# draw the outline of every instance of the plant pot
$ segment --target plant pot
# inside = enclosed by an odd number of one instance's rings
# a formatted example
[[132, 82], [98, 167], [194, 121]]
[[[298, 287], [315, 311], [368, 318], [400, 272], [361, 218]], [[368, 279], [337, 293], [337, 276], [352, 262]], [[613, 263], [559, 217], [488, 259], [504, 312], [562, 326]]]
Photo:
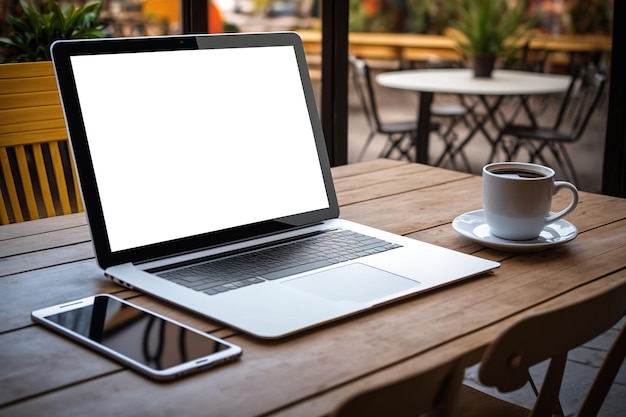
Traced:
[[495, 64], [496, 56], [478, 56], [474, 57], [472, 63], [475, 77], [488, 78], [492, 76], [492, 72], [494, 68]]

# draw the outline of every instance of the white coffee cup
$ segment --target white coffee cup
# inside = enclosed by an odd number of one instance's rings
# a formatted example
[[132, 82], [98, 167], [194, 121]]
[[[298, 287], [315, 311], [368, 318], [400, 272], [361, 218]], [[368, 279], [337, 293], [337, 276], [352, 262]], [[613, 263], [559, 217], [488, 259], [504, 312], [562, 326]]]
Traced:
[[[491, 163], [483, 167], [482, 178], [482, 185], [484, 216], [492, 234], [503, 239], [512, 240], [530, 240], [538, 237], [545, 226], [557, 221], [574, 210], [578, 202], [578, 191], [573, 184], [563, 181], [555, 181], [555, 171], [548, 167], [530, 163], [507, 162]], [[556, 213], [551, 213], [552, 196], [563, 189], [569, 189], [572, 194], [572, 200], [566, 208]]]

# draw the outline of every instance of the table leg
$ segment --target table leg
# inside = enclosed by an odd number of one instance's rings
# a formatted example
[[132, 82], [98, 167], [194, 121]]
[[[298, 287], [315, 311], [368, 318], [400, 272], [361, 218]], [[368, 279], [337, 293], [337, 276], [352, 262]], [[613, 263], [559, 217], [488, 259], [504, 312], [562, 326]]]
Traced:
[[416, 162], [426, 164], [428, 163], [429, 142], [431, 127], [431, 107], [433, 99], [433, 93], [427, 92], [420, 92], [419, 96], [418, 123], [417, 128], [417, 135], [415, 139]]

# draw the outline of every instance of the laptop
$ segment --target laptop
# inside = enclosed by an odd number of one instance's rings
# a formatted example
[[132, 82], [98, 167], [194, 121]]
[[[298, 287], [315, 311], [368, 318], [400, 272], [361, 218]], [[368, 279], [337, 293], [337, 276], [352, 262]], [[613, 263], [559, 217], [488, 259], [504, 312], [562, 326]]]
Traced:
[[325, 144], [301, 39], [296, 33], [282, 32], [57, 41], [51, 48], [62, 103], [97, 261], [107, 277], [119, 284], [148, 293], [259, 338], [276, 339], [489, 271], [500, 264], [338, 218], [339, 210]]

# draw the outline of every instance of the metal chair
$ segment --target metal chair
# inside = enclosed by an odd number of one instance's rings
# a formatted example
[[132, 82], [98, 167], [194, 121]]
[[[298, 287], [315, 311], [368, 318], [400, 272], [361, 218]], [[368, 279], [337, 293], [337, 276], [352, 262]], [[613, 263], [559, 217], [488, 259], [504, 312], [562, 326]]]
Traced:
[[[479, 381], [487, 386], [497, 387], [500, 392], [509, 392], [522, 388], [529, 380], [538, 395], [533, 409], [524, 411], [523, 415], [534, 417], [558, 415], [564, 415], [558, 398], [569, 351], [606, 332], [626, 314], [626, 281], [618, 285], [587, 297], [578, 299], [566, 305], [528, 315], [505, 329], [489, 347], [483, 356], [479, 372]], [[596, 416], [626, 355], [626, 324], [624, 324], [607, 355], [578, 411], [578, 416]], [[458, 415], [467, 417], [480, 416], [519, 416], [520, 407], [511, 405], [510, 409], [502, 404], [509, 404], [499, 399], [500, 411], [495, 412], [483, 398], [494, 398], [464, 385], [459, 398]], [[546, 360], [550, 360], [548, 369], [540, 391], [537, 392], [529, 373], [529, 368]]]
[[344, 402], [331, 416], [338, 417], [387, 416], [392, 417], [411, 417], [424, 415], [442, 417], [450, 416], [453, 409], [457, 393], [462, 384], [463, 368], [459, 366], [458, 361], [452, 361], [432, 368], [412, 376], [373, 388], [358, 394]]
[[[455, 149], [453, 145], [457, 138], [455, 128], [462, 123], [467, 128], [472, 129], [472, 125], [469, 116], [475, 105], [468, 104], [462, 95], [458, 95], [440, 94], [434, 98], [448, 98], [453, 95], [454, 101], [448, 100], [444, 103], [440, 102], [436, 103], [431, 106], [431, 116], [442, 121], [441, 128], [446, 129], [438, 132], [444, 143], [444, 149], [434, 163], [435, 166], [441, 166], [447, 157], [453, 169], [457, 169], [455, 156], [458, 154], [461, 158], [468, 173], [471, 169], [469, 161], [463, 149]], [[426, 69], [462, 68], [462, 61], [457, 60], [431, 58], [426, 61]]]
[[[398, 151], [400, 159], [404, 157], [411, 161], [410, 151], [414, 148], [414, 143], [417, 132], [417, 118], [405, 121], [383, 122], [379, 114], [378, 107], [369, 65], [363, 60], [356, 57], [350, 54], [349, 59], [352, 69], [352, 74], [355, 90], [358, 96], [370, 129], [364, 145], [356, 160], [360, 161], [363, 157], [367, 149], [376, 135], [381, 134], [387, 135], [387, 144], [381, 151], [380, 156], [385, 158], [389, 157], [396, 151]], [[439, 129], [439, 124], [435, 123], [430, 125], [433, 131]]]
[[[583, 134], [599, 102], [604, 90], [607, 79], [606, 75], [600, 71], [595, 66], [591, 65], [572, 77], [572, 81], [566, 93], [553, 126], [546, 128], [533, 125], [507, 124], [500, 132], [496, 142], [504, 150], [508, 160], [514, 160], [522, 149], [527, 151], [531, 162], [538, 160], [543, 164], [550, 165], [544, 153], [548, 152], [555, 160], [563, 175], [575, 184], [578, 184], [578, 177], [573, 163], [565, 145], [579, 140]], [[507, 145], [504, 140], [511, 137], [513, 142]], [[565, 125], [568, 120], [569, 126]]]

